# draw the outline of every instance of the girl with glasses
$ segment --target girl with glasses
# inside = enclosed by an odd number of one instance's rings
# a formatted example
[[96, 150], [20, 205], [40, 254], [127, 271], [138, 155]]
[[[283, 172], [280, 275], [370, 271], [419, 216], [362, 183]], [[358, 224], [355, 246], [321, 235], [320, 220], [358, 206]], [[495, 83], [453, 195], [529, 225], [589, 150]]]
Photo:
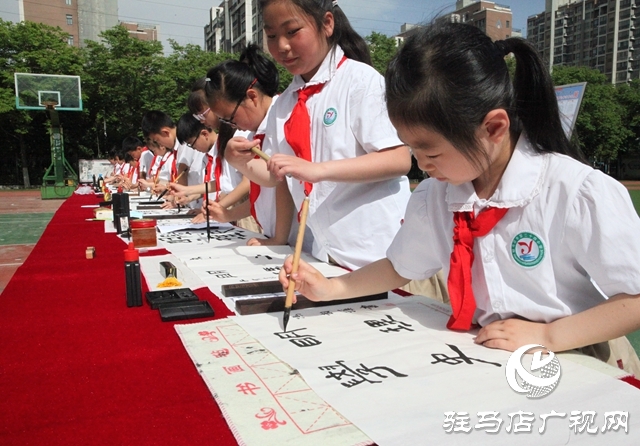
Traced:
[[[243, 52], [238, 61], [228, 60], [209, 70], [205, 90], [209, 106], [222, 123], [250, 133], [240, 136], [234, 136], [227, 145], [237, 142], [244, 143], [251, 143], [253, 147], [260, 147], [266, 131], [267, 116], [276, 102], [279, 79], [277, 68], [258, 48], [255, 44], [250, 44]], [[294, 240], [298, 225], [292, 225], [293, 205], [287, 189], [283, 187], [278, 191], [273, 188], [264, 188], [253, 182], [250, 185], [249, 200], [246, 207], [229, 210], [217, 203], [210, 203], [209, 210], [217, 221], [227, 221], [242, 215], [251, 215], [258, 223], [267, 239], [254, 238], [248, 241], [248, 245], [282, 245]], [[259, 160], [265, 170], [267, 166], [263, 160]]]

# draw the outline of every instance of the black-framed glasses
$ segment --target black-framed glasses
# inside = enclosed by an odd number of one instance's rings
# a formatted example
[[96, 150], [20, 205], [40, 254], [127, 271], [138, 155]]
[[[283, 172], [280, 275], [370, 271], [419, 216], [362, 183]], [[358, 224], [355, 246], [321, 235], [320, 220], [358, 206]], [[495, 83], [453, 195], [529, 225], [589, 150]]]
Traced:
[[[246, 91], [245, 94], [241, 99], [239, 99], [231, 115], [228, 119], [226, 118], [218, 117], [219, 121], [232, 127], [237, 128], [237, 124], [234, 121], [235, 116], [238, 109], [242, 102], [245, 100], [246, 96]], [[250, 84], [247, 88], [247, 91], [253, 87], [256, 83], [257, 82], [257, 78], [255, 78]]]
[[192, 143], [185, 142], [185, 145], [190, 148], [193, 149], [194, 149], [194, 146], [199, 137], [201, 133], [199, 132], [198, 134]]

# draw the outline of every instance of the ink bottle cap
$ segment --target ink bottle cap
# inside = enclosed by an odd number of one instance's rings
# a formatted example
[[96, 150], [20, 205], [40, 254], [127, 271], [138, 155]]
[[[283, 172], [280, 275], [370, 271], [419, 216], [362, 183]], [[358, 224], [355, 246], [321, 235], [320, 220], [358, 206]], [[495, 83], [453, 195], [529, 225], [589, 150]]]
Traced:
[[139, 261], [139, 255], [138, 251], [135, 247], [133, 242], [129, 242], [128, 247], [124, 252], [124, 258], [125, 262], [132, 262]]

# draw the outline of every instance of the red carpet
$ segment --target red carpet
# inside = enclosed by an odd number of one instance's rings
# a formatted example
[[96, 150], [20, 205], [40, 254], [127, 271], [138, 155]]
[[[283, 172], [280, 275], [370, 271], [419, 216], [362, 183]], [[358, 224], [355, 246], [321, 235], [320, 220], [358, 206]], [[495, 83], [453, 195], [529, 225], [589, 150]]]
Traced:
[[[92, 196], [72, 196], [59, 209], [25, 263], [17, 271], [0, 298], [0, 445], [227, 445], [236, 443], [208, 389], [198, 374], [173, 328], [173, 324], [161, 322], [158, 313], [148, 307], [126, 308], [123, 252], [125, 245], [113, 234], [103, 234], [103, 222], [88, 222], [84, 219], [92, 216], [92, 209], [81, 208], [81, 204], [95, 204], [98, 200]], [[219, 318], [230, 314], [224, 305], [206, 288], [195, 292], [210, 302]], [[95, 260], [84, 259], [86, 246], [96, 247]], [[638, 381], [631, 378], [627, 382], [638, 386]]]
[[[170, 323], [161, 322], [158, 312], [147, 307], [126, 308], [123, 252], [125, 245], [112, 234], [104, 234], [102, 222], [84, 221], [92, 216], [92, 210], [79, 206], [98, 203], [94, 196], [72, 196], [61, 206], [23, 266], [19, 268], [0, 297], [0, 346], [0, 445], [108, 445], [209, 444], [224, 445], [236, 443], [208, 389], [197, 372]], [[218, 317], [226, 317], [230, 312], [207, 288], [195, 292], [211, 303]], [[87, 245], [96, 247], [96, 256], [92, 261], [84, 258]]]

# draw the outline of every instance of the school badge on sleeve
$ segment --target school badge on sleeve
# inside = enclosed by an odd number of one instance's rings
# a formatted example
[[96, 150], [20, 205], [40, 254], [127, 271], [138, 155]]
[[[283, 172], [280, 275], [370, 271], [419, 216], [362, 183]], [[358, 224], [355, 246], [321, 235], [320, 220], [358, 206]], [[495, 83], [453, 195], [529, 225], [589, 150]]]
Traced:
[[511, 246], [511, 251], [513, 259], [520, 265], [527, 268], [532, 268], [538, 265], [543, 260], [545, 253], [545, 248], [542, 240], [537, 235], [530, 232], [521, 232], [514, 237]]

